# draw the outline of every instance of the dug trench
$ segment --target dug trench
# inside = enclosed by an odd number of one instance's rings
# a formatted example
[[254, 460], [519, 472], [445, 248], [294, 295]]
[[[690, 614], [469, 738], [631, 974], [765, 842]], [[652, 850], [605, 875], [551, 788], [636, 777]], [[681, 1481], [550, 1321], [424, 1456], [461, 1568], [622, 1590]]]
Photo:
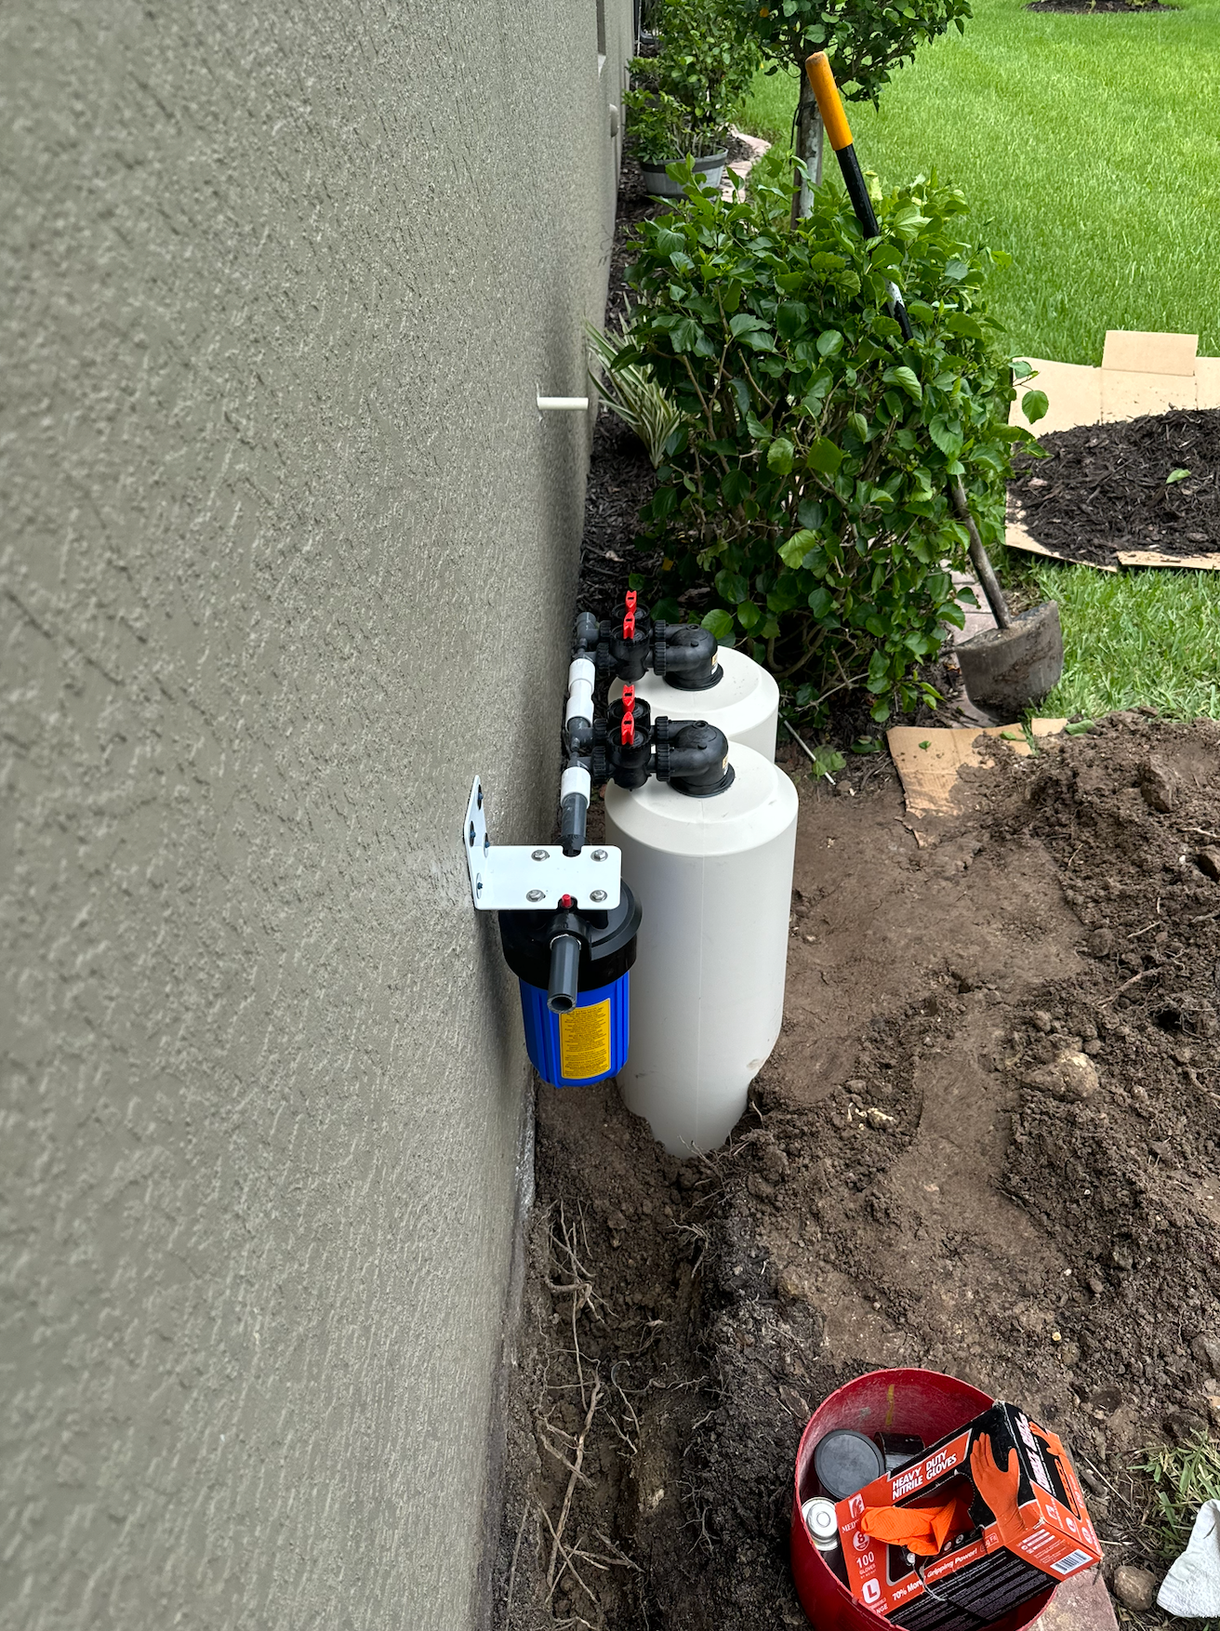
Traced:
[[845, 1379], [880, 1366], [940, 1368], [1021, 1405], [1061, 1433], [1085, 1482], [1111, 1574], [1123, 1562], [1144, 1563], [1137, 1458], [1144, 1445], [1220, 1426], [1220, 1017], [1220, 726], [1177, 725], [1130, 713], [1020, 760], [1001, 742], [983, 769], [963, 771], [958, 812], [933, 828], [908, 817], [893, 773], [871, 764], [869, 782], [814, 783], [793, 763], [801, 797], [784, 1030], [728, 1146], [684, 1163], [669, 1158], [619, 1102], [613, 1082], [588, 1090], [537, 1089], [536, 1183], [523, 1316], [512, 1342], [505, 1516], [493, 1568], [497, 1627], [762, 1631], [805, 1623], [787, 1568], [794, 1451], [812, 1408]]

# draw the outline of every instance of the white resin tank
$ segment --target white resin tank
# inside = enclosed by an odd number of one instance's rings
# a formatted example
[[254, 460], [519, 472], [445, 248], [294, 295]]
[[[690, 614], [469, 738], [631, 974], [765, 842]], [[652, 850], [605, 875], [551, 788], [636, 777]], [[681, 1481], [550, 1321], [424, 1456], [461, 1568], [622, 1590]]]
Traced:
[[627, 1062], [616, 1078], [626, 1106], [649, 1121], [654, 1136], [676, 1157], [721, 1146], [746, 1107], [748, 1085], [766, 1061], [779, 1034], [782, 1019], [798, 799], [792, 780], [757, 750], [732, 742], [728, 753], [736, 779], [723, 794], [693, 799], [654, 779], [631, 793], [610, 784], [605, 793], [607, 843], [622, 847], [622, 874], [644, 909], [630, 991], [630, 1042]]
[[[635, 695], [649, 704], [653, 718], [664, 716], [683, 721], [703, 720], [723, 731], [730, 741], [749, 746], [773, 762], [777, 735], [779, 691], [775, 678], [763, 667], [733, 648], [720, 647], [715, 660], [722, 670], [722, 679], [708, 690], [692, 691], [675, 688], [649, 670], [635, 685]], [[610, 701], [621, 696], [622, 682], [615, 682], [610, 691]]]

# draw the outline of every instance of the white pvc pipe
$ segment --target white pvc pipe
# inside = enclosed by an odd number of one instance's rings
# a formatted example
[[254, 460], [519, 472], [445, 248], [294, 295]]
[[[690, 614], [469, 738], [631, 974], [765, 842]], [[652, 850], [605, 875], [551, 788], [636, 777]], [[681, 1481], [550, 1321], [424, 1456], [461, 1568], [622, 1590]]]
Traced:
[[568, 688], [565, 725], [576, 717], [591, 723], [593, 718], [593, 697], [596, 675], [595, 665], [590, 658], [575, 658], [570, 665], [568, 676]]
[[581, 411], [588, 410], [589, 400], [588, 396], [574, 397], [550, 397], [539, 395], [536, 397], [538, 410]]
[[563, 772], [561, 779], [561, 802], [574, 792], [582, 795], [587, 804], [591, 795], [591, 778], [589, 770], [579, 767], [570, 767]]

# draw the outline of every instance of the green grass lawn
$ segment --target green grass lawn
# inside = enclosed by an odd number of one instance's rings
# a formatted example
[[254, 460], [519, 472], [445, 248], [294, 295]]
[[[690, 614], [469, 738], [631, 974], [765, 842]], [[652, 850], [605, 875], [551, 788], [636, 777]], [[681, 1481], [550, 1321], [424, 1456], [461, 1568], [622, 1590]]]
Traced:
[[[1006, 326], [1013, 352], [1098, 365], [1107, 328], [1199, 332], [1201, 353], [1220, 356], [1220, 0], [1196, 0], [1171, 13], [1071, 15], [1028, 12], [1022, 0], [974, 0], [975, 16], [965, 28], [922, 48], [914, 62], [897, 72], [878, 109], [852, 103], [848, 112], [861, 162], [891, 185], [931, 171], [961, 187], [972, 205], [974, 237], [1013, 254], [1014, 265], [993, 280], [993, 312]], [[797, 91], [795, 73], [757, 79], [745, 116], [745, 128], [787, 144]]]
[[[965, 29], [923, 48], [914, 63], [897, 73], [878, 110], [854, 103], [847, 108], [861, 162], [890, 186], [931, 171], [963, 188], [973, 210], [972, 236], [1012, 254], [1014, 265], [994, 278], [991, 304], [1014, 354], [1096, 365], [1109, 328], [1199, 333], [1201, 354], [1220, 355], [1220, 0], [1194, 0], [1169, 13], [1068, 15], [1028, 12], [1022, 0], [974, 0], [975, 16]], [[1004, 575], [1060, 603], [1067, 656], [1065, 679], [1040, 710], [1048, 714], [1099, 714], [1144, 702], [1174, 717], [1220, 716], [1220, 574], [1148, 571], [1112, 575], [1009, 555]], [[788, 145], [798, 82], [794, 73], [757, 78], [743, 122], [746, 129]], [[826, 150], [827, 177], [838, 175], [832, 153]]]
[[1220, 717], [1220, 575], [1197, 571], [1143, 570], [1108, 574], [1083, 566], [1064, 566], [1011, 552], [996, 563], [1010, 589], [1018, 583], [1027, 602], [1052, 598], [1059, 603], [1066, 658], [1063, 680], [1037, 709], [1045, 717], [1101, 716], [1115, 710], [1148, 704], [1169, 718]]

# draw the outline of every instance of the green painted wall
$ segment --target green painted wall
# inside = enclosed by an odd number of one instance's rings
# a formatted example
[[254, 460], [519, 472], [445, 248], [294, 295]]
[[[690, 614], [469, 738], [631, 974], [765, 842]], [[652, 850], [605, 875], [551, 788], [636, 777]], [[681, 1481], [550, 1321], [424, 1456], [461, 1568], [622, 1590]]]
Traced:
[[466, 1628], [482, 1615], [481, 1540], [494, 1492], [495, 1390], [515, 1211], [526, 1180], [526, 1060], [493, 922], [472, 913], [458, 834], [472, 775], [483, 775], [497, 839], [520, 842], [549, 831], [587, 448], [583, 416], [538, 416], [534, 392], [584, 390], [580, 324], [603, 300], [615, 190], [611, 112], [628, 52], [629, 4], [607, 0], [607, 59], [599, 68], [594, 0], [405, 1], [15, 0], [0, 13], [0, 185], [1, 797], [3, 1299], [0, 1303], [0, 1626], [7, 1628]]

